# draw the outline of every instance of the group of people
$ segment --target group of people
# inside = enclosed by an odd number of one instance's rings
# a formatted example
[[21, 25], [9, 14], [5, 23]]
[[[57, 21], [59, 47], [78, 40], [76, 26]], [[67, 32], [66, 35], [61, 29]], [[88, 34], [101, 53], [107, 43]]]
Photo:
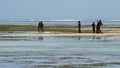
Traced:
[[43, 26], [44, 26], [42, 21], [40, 21], [38, 25], [38, 32], [43, 32], [44, 31]]
[[[101, 31], [101, 27], [103, 24], [101, 20], [97, 20], [97, 24], [96, 26], [94, 21], [92, 25], [93, 29], [93, 33], [103, 33]], [[95, 29], [96, 27], [96, 31]]]
[[[101, 20], [97, 20], [97, 26], [94, 21], [92, 24], [92, 27], [93, 33], [103, 33], [101, 31], [101, 27], [103, 24]], [[44, 27], [43, 29], [44, 25], [42, 21], [40, 21], [38, 25], [38, 32], [43, 32], [44, 31]], [[78, 23], [78, 33], [81, 33], [81, 24], [79, 20]]]

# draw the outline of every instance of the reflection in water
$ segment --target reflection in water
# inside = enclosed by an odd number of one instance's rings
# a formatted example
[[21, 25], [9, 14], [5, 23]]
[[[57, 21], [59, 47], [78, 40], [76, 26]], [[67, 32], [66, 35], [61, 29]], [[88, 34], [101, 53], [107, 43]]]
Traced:
[[43, 37], [42, 36], [38, 36], [38, 40], [41, 41], [43, 40]]
[[[96, 36], [90, 37], [79, 37], [81, 36], [75, 37], [46, 37], [39, 36], [35, 37], [17, 37], [11, 38], [13, 37], [9, 37], [5, 38], [7, 37], [3, 38], [5, 37], [0, 38], [0, 41], [42, 41], [47, 42], [45, 41], [49, 41], [53, 42], [51, 41], [56, 42], [60, 42], [67, 41], [65, 42], [74, 41], [72, 42], [76, 41], [75, 42], [84, 40], [87, 41], [92, 41], [103, 42], [107, 42], [114, 41], [117, 40], [115, 41], [119, 40], [119, 38], [117, 39], [113, 37], [94, 37]], [[73, 40], [76, 39], [78, 40]], [[56, 39], [57, 39], [57, 40], [56, 41]], [[114, 39], [115, 40], [113, 40], [113, 39]]]
[[97, 37], [93, 36], [93, 39], [101, 39], [101, 37]]
[[93, 37], [92, 39], [99, 42], [105, 42], [116, 41], [112, 39], [111, 39], [108, 37]]
[[79, 40], [82, 38], [79, 36], [78, 39]]

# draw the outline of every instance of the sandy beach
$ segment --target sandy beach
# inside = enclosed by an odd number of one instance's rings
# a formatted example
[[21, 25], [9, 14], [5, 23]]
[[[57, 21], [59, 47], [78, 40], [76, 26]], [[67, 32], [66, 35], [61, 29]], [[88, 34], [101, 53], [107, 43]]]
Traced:
[[120, 37], [120, 33], [98, 33], [100, 34], [92, 33], [60, 33], [56, 34], [52, 33], [35, 33], [27, 34], [29, 33], [25, 33], [23, 34], [12, 34], [0, 35], [0, 37], [33, 37], [37, 36], [44, 37], [59, 37], [63, 36], [70, 37], [75, 36], [88, 37]]

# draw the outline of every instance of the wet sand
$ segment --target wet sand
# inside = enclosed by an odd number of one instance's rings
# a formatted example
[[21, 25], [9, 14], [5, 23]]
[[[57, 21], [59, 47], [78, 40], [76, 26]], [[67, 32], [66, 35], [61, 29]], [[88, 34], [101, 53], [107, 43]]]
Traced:
[[37, 36], [46, 37], [60, 37], [64, 36], [69, 37], [75, 36], [88, 37], [120, 37], [120, 33], [97, 33], [99, 34], [95, 33], [35, 33], [27, 34], [29, 33], [26, 33], [22, 34], [10, 34], [0, 35], [0, 37], [33, 37]]

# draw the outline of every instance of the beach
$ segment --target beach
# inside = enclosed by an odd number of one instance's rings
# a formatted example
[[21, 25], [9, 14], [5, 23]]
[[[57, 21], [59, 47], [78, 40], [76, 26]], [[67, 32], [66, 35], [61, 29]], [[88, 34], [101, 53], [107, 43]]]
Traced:
[[51, 24], [53, 25], [44, 25], [44, 31], [42, 32], [38, 32], [38, 26], [36, 25], [0, 25], [0, 37], [11, 36], [15, 37], [16, 36], [36, 36], [49, 37], [47, 36], [51, 37], [49, 36], [54, 37], [55, 37], [59, 36], [57, 37], [64, 36], [76, 36], [87, 37], [85, 36], [90, 37], [94, 37], [92, 36], [99, 37], [106, 37], [113, 36], [111, 37], [115, 36], [119, 37], [120, 35], [120, 26], [118, 25], [105, 25], [101, 27], [102, 33], [93, 33], [92, 30], [92, 26], [88, 25], [82, 25], [81, 28], [81, 33], [78, 33], [78, 29], [77, 25], [55, 25]]
[[0, 68], [120, 68], [120, 10], [119, 8], [120, 4], [120, 0], [0, 0]]
[[42, 33], [38, 34], [40, 33], [36, 34], [31, 33], [33, 34], [29, 34], [25, 33], [27, 34], [12, 34], [0, 35], [0, 37], [71, 37], [69, 36], [74, 37], [78, 37], [76, 36], [81, 37], [120, 37], [120, 33], [99, 33], [101, 34], [93, 33], [70, 33], [72, 34], [66, 33], [55, 34], [47, 33], [43, 33], [41, 34]]
[[119, 60], [120, 54], [120, 42], [119, 44], [120, 38], [120, 26], [118, 25], [105, 25], [101, 27], [102, 33], [94, 33], [93, 34], [91, 25], [82, 25], [81, 28], [81, 33], [78, 33], [78, 29], [77, 25], [53, 24], [44, 25], [44, 31], [42, 31], [38, 32], [38, 28], [37, 25], [20, 25], [12, 24], [14, 25], [5, 24], [1, 24], [0, 27], [0, 68], [46, 68], [77, 68], [81, 67], [82, 68], [111, 68], [116, 67], [114, 68], [119, 68], [120, 64], [120, 58]]

